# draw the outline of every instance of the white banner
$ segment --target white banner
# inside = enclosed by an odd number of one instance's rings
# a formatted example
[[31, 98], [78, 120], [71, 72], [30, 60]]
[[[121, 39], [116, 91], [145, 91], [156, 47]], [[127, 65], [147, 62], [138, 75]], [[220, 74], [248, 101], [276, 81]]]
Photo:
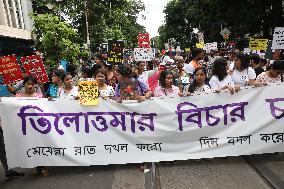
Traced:
[[149, 61], [153, 60], [153, 53], [152, 48], [134, 48], [134, 60], [137, 61]]
[[284, 130], [283, 124], [284, 120], [284, 84], [258, 88], [244, 89], [237, 94], [231, 96], [227, 91], [219, 94], [212, 93], [180, 98], [154, 98], [141, 103], [131, 102], [126, 102], [119, 104], [111, 100], [100, 100], [99, 106], [81, 106], [77, 101], [58, 99], [54, 101], [47, 101], [47, 99], [31, 100], [12, 98], [2, 98], [0, 113], [2, 121], [7, 154], [9, 166], [31, 168], [39, 165], [44, 166], [73, 166], [96, 165], [135, 163], [193, 159], [256, 154], [278, 152], [284, 152], [283, 138]]

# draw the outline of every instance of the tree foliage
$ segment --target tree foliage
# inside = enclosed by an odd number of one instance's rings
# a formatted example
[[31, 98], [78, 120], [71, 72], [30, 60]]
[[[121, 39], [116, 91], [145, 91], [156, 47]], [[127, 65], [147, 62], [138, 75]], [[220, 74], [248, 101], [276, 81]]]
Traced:
[[65, 23], [60, 20], [58, 16], [56, 16], [49, 14], [38, 14], [33, 16], [34, 24], [34, 28], [33, 32], [35, 39], [36, 48], [44, 54], [45, 59], [45, 63], [51, 66], [55, 66], [58, 62], [61, 57], [70, 61], [75, 61], [78, 56], [80, 52], [80, 47], [79, 43], [75, 43], [78, 41], [79, 37], [75, 29], [73, 29], [70, 25]]
[[[34, 10], [40, 13], [43, 12], [52, 12], [53, 14], [60, 15], [62, 19], [70, 23], [73, 27], [77, 29], [79, 34], [81, 43], [86, 43], [86, 24], [85, 11], [87, 12], [87, 16], [89, 25], [89, 30], [91, 45], [92, 49], [95, 49], [100, 43], [105, 42], [109, 39], [120, 39], [125, 40], [127, 45], [130, 47], [136, 46], [137, 42], [137, 35], [141, 32], [145, 32], [145, 28], [136, 22], [138, 15], [140, 11], [144, 10], [144, 4], [139, 0], [70, 0], [64, 0], [61, 2], [57, 2], [54, 0], [37, 0], [34, 7]], [[53, 10], [48, 10], [45, 5], [49, 2], [56, 6]]]
[[161, 43], [165, 43], [170, 38], [176, 38], [184, 46], [194, 45], [196, 38], [192, 32], [194, 28], [199, 28], [200, 31], [204, 32], [205, 42], [223, 41], [222, 37], [220, 34], [221, 29], [226, 26], [231, 30], [232, 34], [229, 39], [236, 40], [241, 39], [247, 36], [253, 36], [255, 35], [261, 37], [270, 38], [272, 29], [278, 26], [284, 26], [283, 15], [283, 4], [282, 0], [229, 0], [231, 1], [223, 0], [172, 0], [167, 5], [164, 11], [166, 15], [165, 20], [165, 24], [161, 26], [159, 30]]

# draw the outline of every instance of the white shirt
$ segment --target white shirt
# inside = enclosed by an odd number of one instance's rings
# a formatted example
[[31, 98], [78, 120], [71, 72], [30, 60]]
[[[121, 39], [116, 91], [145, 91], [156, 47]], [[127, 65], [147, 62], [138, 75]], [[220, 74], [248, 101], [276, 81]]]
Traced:
[[111, 97], [115, 96], [115, 92], [112, 86], [107, 86], [107, 89], [105, 90], [100, 90], [100, 96], [103, 97]]
[[227, 85], [232, 86], [234, 86], [234, 83], [230, 75], [227, 75], [224, 79], [220, 81], [216, 75], [213, 75], [210, 80], [209, 83], [210, 86], [213, 91], [218, 90], [219, 90]]
[[236, 69], [235, 68], [232, 75], [232, 79], [234, 83], [241, 86], [242, 87], [244, 87], [248, 85], [249, 80], [254, 79], [256, 79], [256, 74], [253, 68], [249, 67], [247, 68], [242, 71], [241, 72]]
[[75, 97], [79, 96], [78, 88], [77, 86], [73, 86], [72, 90], [68, 93], [65, 92], [64, 89], [60, 89], [59, 92], [59, 98], [74, 99], [75, 99]]

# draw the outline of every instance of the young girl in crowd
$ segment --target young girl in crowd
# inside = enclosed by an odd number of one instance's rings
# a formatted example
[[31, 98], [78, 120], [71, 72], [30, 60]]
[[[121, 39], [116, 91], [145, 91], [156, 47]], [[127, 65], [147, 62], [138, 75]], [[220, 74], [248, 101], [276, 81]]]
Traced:
[[25, 76], [24, 80], [23, 81], [24, 90], [16, 94], [16, 97], [36, 97], [41, 98], [44, 96], [40, 93], [36, 93], [35, 90], [35, 89], [38, 83], [37, 82], [36, 78], [32, 76]]
[[219, 58], [215, 60], [213, 64], [212, 75], [213, 75], [210, 80], [209, 83], [212, 90], [216, 92], [221, 92], [219, 91], [228, 89], [232, 95], [234, 92], [238, 92], [239, 91], [239, 87], [234, 85], [234, 83], [230, 75], [227, 73], [228, 67], [227, 61], [223, 58]]
[[187, 97], [189, 94], [196, 93], [200, 93], [207, 92], [211, 91], [210, 87], [205, 83], [206, 75], [206, 73], [205, 68], [197, 68], [194, 73], [194, 78], [195, 78], [191, 84], [187, 88]]
[[75, 99], [75, 100], [79, 99], [79, 96], [78, 87], [73, 85], [73, 79], [71, 74], [69, 73], [65, 73], [67, 74], [63, 74], [61, 80], [62, 80], [64, 84], [63, 88], [59, 90], [59, 98]]
[[54, 72], [52, 78], [52, 83], [49, 87], [46, 93], [46, 96], [49, 97], [49, 101], [52, 98], [58, 98], [59, 96], [59, 91], [63, 89], [64, 84], [62, 78], [64, 78], [66, 74], [65, 72], [61, 70], [58, 70]]
[[255, 82], [255, 86], [266, 85], [272, 83], [278, 83], [283, 82], [284, 66], [284, 61], [275, 61], [270, 65], [268, 67], [268, 71], [262, 73], [257, 77]]
[[174, 84], [175, 78], [173, 74], [171, 72], [167, 71], [162, 71], [160, 75], [159, 82], [160, 80], [160, 86], [157, 87], [154, 92], [154, 97], [161, 97], [165, 96], [172, 97], [179, 97], [177, 96], [181, 95], [179, 88], [179, 87], [172, 85]]
[[232, 79], [235, 85], [239, 85], [240, 87], [251, 86], [253, 85], [256, 77], [256, 74], [253, 68], [249, 67], [250, 63], [250, 59], [248, 55], [242, 54], [237, 54], [234, 64], [235, 66], [232, 73]]
[[[36, 97], [41, 98], [43, 97], [42, 94], [38, 93], [35, 92], [35, 88], [37, 84], [37, 81], [35, 77], [31, 76], [25, 76], [23, 83], [24, 87], [24, 91], [16, 94], [16, 97]], [[43, 176], [48, 176], [49, 174], [49, 172], [47, 168], [45, 167], [39, 166], [35, 168], [32, 174], [35, 176], [39, 173], [42, 173]]]
[[103, 99], [104, 98], [113, 97], [115, 93], [115, 92], [112, 86], [107, 85], [106, 82], [106, 72], [104, 70], [101, 69], [97, 70], [97, 71], [94, 76], [96, 81], [97, 81], [100, 95]]

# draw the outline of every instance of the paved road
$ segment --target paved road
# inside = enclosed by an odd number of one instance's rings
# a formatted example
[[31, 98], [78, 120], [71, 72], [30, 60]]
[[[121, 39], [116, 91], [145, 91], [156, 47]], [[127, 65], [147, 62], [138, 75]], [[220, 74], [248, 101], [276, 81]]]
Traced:
[[120, 165], [115, 166], [102, 166], [80, 167], [50, 167], [50, 176], [46, 177], [41, 176], [35, 177], [35, 178], [31, 176], [31, 169], [17, 169], [23, 171], [28, 175], [22, 178], [9, 181], [5, 181], [4, 178], [3, 172], [1, 172], [0, 177], [0, 189], [32, 189], [36, 188], [43, 189], [55, 188], [62, 189], [124, 189], [145, 189], [145, 174], [139, 170], [135, 169], [135, 165]]
[[[156, 164], [155, 169], [152, 169], [152, 172], [146, 174], [137, 169], [134, 164], [126, 165], [94, 166], [88, 167], [50, 167], [51, 174], [47, 177], [40, 176], [35, 178], [31, 177], [31, 169], [20, 169], [28, 174], [23, 178], [5, 182], [2, 170], [0, 172], [0, 189], [31, 189], [36, 188], [45, 189], [49, 188], [72, 189], [143, 189], [228, 189], [270, 189], [271, 187], [267, 181], [251, 166], [241, 157], [230, 157], [226, 158], [215, 158], [211, 160], [204, 160], [194, 161], [194, 160], [170, 162], [163, 162]], [[284, 181], [284, 157], [270, 154], [268, 155], [249, 156], [257, 159], [258, 164], [264, 165], [275, 175]], [[156, 177], [151, 177], [152, 174]]]

